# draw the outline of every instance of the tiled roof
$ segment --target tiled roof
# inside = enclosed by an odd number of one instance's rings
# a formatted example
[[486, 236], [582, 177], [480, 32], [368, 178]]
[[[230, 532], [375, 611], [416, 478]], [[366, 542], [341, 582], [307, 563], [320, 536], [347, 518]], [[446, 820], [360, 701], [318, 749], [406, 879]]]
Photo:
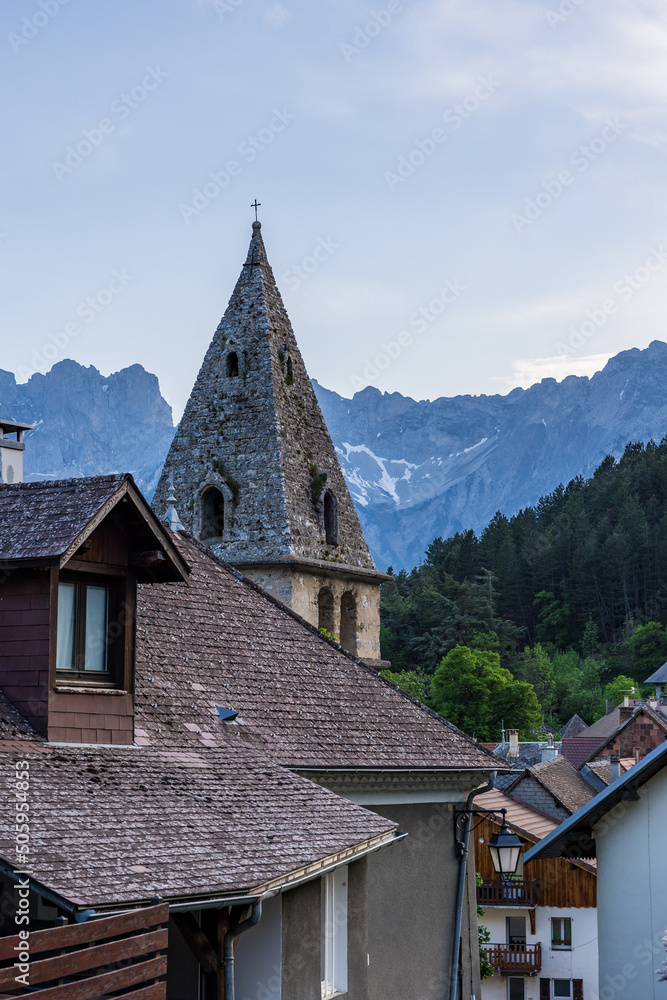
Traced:
[[[30, 870], [33, 878], [67, 899], [90, 907], [148, 900], [157, 895], [167, 899], [196, 895], [206, 896], [244, 894], [275, 880], [287, 882], [289, 874], [355, 847], [357, 854], [374, 838], [391, 841], [396, 824], [266, 760], [249, 750], [237, 748], [186, 752], [141, 748], [114, 749], [58, 746], [41, 753], [3, 753], [0, 769], [0, 793], [4, 801], [12, 801], [13, 759], [27, 757], [30, 764]], [[0, 857], [14, 859], [14, 809], [0, 811]]]
[[561, 755], [572, 763], [572, 764], [578, 770], [600, 746], [603, 741], [602, 737], [585, 738], [580, 736], [576, 737], [563, 739], [561, 745]]
[[[598, 760], [587, 761], [587, 765], [606, 785], [610, 785], [610, 764], [611, 762], [609, 756]], [[624, 758], [620, 760], [620, 773], [622, 774], [635, 764], [634, 758]]]
[[0, 687], [0, 743], [7, 741], [32, 741], [41, 739], [9, 700]]
[[617, 706], [610, 712], [603, 716], [590, 726], [585, 729], [580, 733], [578, 738], [587, 739], [597, 738], [600, 743], [618, 729], [621, 723], [621, 706]]
[[[578, 812], [574, 814], [564, 821], [542, 841], [526, 853], [524, 860], [529, 861], [539, 857], [569, 857], [574, 854], [580, 857], [592, 858], [596, 856], [596, 842], [593, 832], [596, 823], [620, 802], [633, 799], [639, 788], [667, 765], [667, 741], [658, 746], [616, 781], [598, 794]], [[622, 823], [627, 810], [623, 810], [615, 818], [615, 824]]]
[[129, 477], [125, 474], [32, 483], [0, 484], [0, 559], [7, 561], [13, 560], [54, 558], [63, 554], [86, 526]]
[[[398, 768], [497, 769], [498, 761], [454, 727], [325, 639], [317, 630], [181, 533], [174, 536], [191, 570], [189, 585], [144, 585], [138, 592], [136, 670], [136, 722], [138, 740], [154, 744], [247, 746], [262, 750], [274, 761], [296, 768]], [[239, 712], [238, 725], [221, 723], [216, 705]]]
[[524, 772], [511, 787], [514, 789], [529, 774], [547, 789], [560, 804], [571, 813], [575, 812], [589, 801], [596, 793], [566, 757], [559, 756], [551, 760], [535, 765]]
[[536, 843], [558, 826], [558, 822], [539, 810], [497, 789], [493, 789], [474, 798], [474, 807], [492, 810], [500, 815], [501, 809], [506, 808], [508, 825], [515, 831], [524, 835]]

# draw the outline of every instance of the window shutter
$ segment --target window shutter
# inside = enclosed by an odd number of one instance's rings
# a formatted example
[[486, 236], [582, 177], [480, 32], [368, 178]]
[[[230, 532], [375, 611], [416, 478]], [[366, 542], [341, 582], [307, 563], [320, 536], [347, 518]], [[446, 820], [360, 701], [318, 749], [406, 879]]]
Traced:
[[540, 978], [540, 1000], [550, 1000], [550, 979], [546, 978]]
[[583, 979], [573, 979], [573, 1000], [584, 1000]]

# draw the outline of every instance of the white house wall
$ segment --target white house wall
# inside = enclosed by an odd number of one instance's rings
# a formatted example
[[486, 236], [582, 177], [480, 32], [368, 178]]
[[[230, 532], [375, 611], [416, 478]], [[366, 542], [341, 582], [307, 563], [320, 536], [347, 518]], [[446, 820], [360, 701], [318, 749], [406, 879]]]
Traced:
[[[506, 943], [506, 917], [526, 917], [526, 944], [533, 945], [540, 941], [542, 949], [542, 970], [535, 976], [525, 976], [525, 1000], [540, 1000], [539, 978], [560, 979], [582, 979], [584, 983], [584, 1000], [598, 1000], [598, 959], [596, 910], [592, 908], [572, 908], [538, 907], [535, 914], [535, 934], [531, 933], [529, 910], [517, 907], [505, 908], [485, 907], [485, 917], [479, 918], [480, 924], [487, 926], [490, 932], [492, 945]], [[571, 950], [551, 949], [551, 917], [570, 917], [572, 921], [572, 946]], [[482, 1000], [507, 1000], [507, 976], [495, 974], [492, 978], [485, 979], [482, 984]]]
[[654, 1000], [667, 998], [667, 983], [658, 983], [655, 971], [662, 963], [667, 954], [661, 940], [667, 927], [667, 865], [665, 859], [665, 845], [667, 841], [667, 769], [663, 769], [639, 789], [639, 801], [621, 801], [594, 828], [598, 861], [598, 904], [600, 1000]]

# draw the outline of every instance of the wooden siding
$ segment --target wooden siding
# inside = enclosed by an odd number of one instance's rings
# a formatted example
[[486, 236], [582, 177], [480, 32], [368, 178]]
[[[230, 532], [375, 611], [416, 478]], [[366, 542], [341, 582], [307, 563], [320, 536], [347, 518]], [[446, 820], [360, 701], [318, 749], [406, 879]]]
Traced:
[[130, 541], [126, 530], [117, 514], [114, 510], [86, 540], [75, 556], [76, 561], [90, 562], [105, 566], [126, 567], [129, 562]]
[[[536, 882], [538, 905], [569, 908], [584, 907], [597, 907], [597, 879], [594, 873], [583, 869], [562, 858], [546, 858], [530, 862], [524, 869], [524, 880]], [[475, 838], [475, 857], [476, 869], [485, 881], [499, 880], [494, 872], [487, 844], [492, 834], [499, 829], [499, 825], [484, 817], [472, 836]], [[534, 840], [521, 837], [527, 848], [533, 845]]]
[[[168, 904], [162, 904], [124, 914], [30, 932], [28, 971], [30, 994], [38, 1000], [96, 1000], [112, 990], [116, 996], [146, 1000], [163, 1000], [166, 996], [166, 967]], [[15, 966], [23, 943], [19, 935], [0, 937], [0, 989], [15, 991], [17, 985], [16, 976], [23, 972]]]
[[47, 723], [49, 676], [50, 601], [50, 574], [48, 569], [6, 571], [6, 578], [0, 585], [0, 686], [21, 713], [39, 733], [46, 735]]

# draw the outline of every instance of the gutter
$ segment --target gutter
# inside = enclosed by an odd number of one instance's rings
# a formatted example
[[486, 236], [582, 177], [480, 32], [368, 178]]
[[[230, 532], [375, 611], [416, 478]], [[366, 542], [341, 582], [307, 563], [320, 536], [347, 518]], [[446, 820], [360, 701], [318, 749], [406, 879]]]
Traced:
[[452, 946], [450, 989], [449, 1000], [457, 1000], [458, 990], [459, 954], [461, 932], [463, 901], [466, 873], [469, 837], [472, 825], [472, 815], [473, 801], [476, 796], [493, 789], [495, 785], [496, 772], [493, 771], [486, 786], [472, 790], [466, 800], [466, 822], [460, 860], [457, 887], [455, 922]]
[[[401, 831], [392, 831], [385, 837], [379, 835], [361, 851], [347, 854], [341, 852], [331, 860], [322, 864], [311, 865], [304, 869], [292, 880], [278, 879], [262, 884], [252, 891], [234, 896], [187, 897], [171, 901], [155, 896], [131, 900], [124, 904], [120, 901], [102, 904], [97, 910], [66, 898], [30, 877], [29, 888], [38, 895], [71, 915], [78, 923], [93, 917], [120, 915], [145, 906], [154, 905], [159, 902], [168, 902], [170, 911], [176, 913], [202, 909], [218, 909], [235, 906], [250, 906], [319, 877], [342, 866], [353, 862], [405, 838], [408, 834]], [[20, 877], [12, 865], [0, 857], [0, 873], [5, 874], [12, 882], [18, 882]]]

